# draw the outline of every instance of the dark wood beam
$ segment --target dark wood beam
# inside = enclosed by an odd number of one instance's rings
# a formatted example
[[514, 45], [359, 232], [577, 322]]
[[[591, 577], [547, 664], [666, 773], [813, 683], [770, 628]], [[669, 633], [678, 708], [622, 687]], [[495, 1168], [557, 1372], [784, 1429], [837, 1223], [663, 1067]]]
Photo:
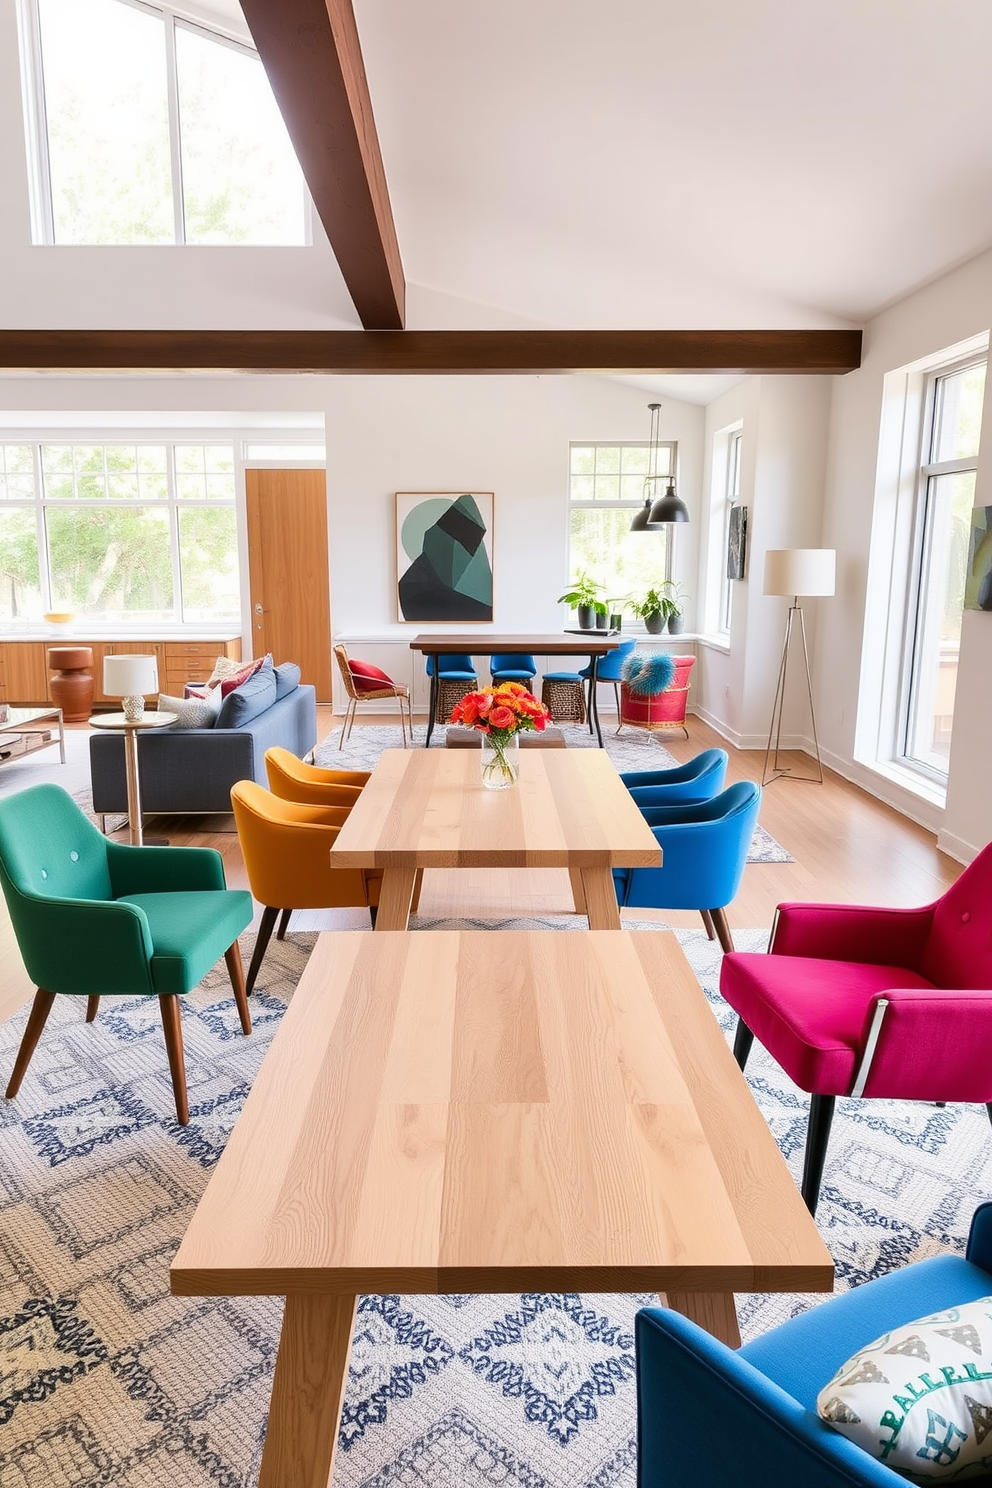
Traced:
[[199, 371], [272, 373], [403, 374], [616, 374], [713, 373], [840, 374], [860, 366], [861, 330], [822, 330], [456, 331], [380, 331], [0, 330], [0, 369], [76, 371]]
[[405, 280], [351, 0], [242, 0], [242, 9], [279, 106], [320, 219], [365, 329], [402, 329], [405, 323]]

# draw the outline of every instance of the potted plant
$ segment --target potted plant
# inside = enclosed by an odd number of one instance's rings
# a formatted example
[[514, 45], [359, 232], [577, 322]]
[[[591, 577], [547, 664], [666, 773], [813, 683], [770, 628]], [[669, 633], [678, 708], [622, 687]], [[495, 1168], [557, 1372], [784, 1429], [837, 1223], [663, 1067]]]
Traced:
[[680, 582], [675, 581], [667, 581], [667, 587], [671, 589], [671, 608], [668, 613], [668, 630], [670, 634], [681, 634], [684, 628], [683, 603], [688, 598]]
[[593, 628], [595, 615], [601, 610], [605, 615], [606, 607], [598, 598], [598, 594], [602, 587], [600, 583], [591, 579], [584, 571], [580, 571], [571, 588], [560, 596], [557, 602], [566, 604], [577, 610], [578, 626], [583, 629]]
[[677, 607], [674, 601], [661, 593], [660, 589], [665, 588], [666, 580], [658, 587], [649, 587], [642, 599], [632, 599], [628, 601], [628, 606], [632, 613], [643, 621], [646, 630], [651, 634], [660, 634], [664, 629], [666, 622]]

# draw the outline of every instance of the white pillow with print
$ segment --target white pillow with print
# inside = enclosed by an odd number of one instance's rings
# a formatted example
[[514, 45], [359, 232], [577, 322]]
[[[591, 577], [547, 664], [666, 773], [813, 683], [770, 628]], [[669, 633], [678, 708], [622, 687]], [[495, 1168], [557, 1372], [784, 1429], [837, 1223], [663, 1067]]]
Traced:
[[160, 694], [158, 701], [158, 711], [173, 714], [175, 719], [175, 727], [179, 729], [189, 729], [212, 728], [216, 723], [222, 699], [219, 687], [207, 698], [189, 698], [185, 699]]
[[919, 1484], [952, 1478], [962, 1480], [992, 1473], [992, 1297], [986, 1297], [903, 1325], [866, 1345], [846, 1361], [817, 1397], [819, 1417], [888, 1466]]

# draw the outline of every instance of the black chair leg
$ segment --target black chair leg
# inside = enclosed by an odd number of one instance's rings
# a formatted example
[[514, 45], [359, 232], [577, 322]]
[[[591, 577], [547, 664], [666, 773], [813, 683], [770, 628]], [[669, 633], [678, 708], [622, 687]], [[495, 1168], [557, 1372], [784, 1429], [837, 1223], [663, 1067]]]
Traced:
[[246, 980], [246, 993], [251, 994], [267, 947], [280, 912], [277, 908], [268, 906], [264, 908], [252, 955]]
[[812, 1094], [810, 1103], [802, 1185], [802, 1196], [811, 1215], [815, 1216], [836, 1098], [832, 1096]]
[[283, 941], [288, 928], [292, 912], [291, 908], [282, 911], [276, 935], [278, 940]]
[[370, 905], [369, 910], [371, 927], [374, 931], [376, 922], [378, 905]]
[[743, 1073], [753, 1045], [754, 1037], [753, 1031], [746, 1024], [742, 1018], [738, 1017], [733, 1049], [734, 1057], [739, 1067]]
[[992, 1103], [986, 1103], [986, 1109], [989, 1116], [990, 1122], [992, 1122]]

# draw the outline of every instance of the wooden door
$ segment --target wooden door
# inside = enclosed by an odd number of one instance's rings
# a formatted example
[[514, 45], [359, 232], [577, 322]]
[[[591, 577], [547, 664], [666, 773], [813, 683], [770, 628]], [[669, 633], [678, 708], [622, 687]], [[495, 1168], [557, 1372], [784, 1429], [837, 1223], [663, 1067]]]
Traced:
[[247, 470], [246, 477], [249, 578], [252, 627], [252, 652], [255, 658], [271, 651], [275, 664], [294, 660], [301, 668], [301, 681], [315, 685], [318, 701], [331, 701], [331, 644], [328, 565], [326, 476], [323, 470]]

